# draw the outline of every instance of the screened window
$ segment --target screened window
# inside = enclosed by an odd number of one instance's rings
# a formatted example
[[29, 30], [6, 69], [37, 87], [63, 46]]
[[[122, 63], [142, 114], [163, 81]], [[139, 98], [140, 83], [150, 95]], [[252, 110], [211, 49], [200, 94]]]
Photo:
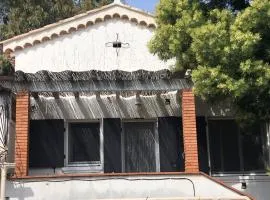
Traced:
[[69, 163], [100, 163], [100, 123], [96, 122], [92, 122], [94, 123], [69, 123], [68, 138], [68, 159]]
[[261, 125], [257, 124], [252, 127], [246, 128], [242, 128], [237, 124], [235, 120], [209, 120], [208, 124], [209, 126], [210, 153], [211, 157], [211, 170], [214, 172], [231, 172], [254, 171], [260, 171], [264, 170], [263, 154], [262, 147], [262, 136], [260, 126]]
[[30, 136], [29, 145], [29, 167], [32, 168], [52, 168], [50, 169], [62, 167], [64, 166], [64, 120], [30, 120], [30, 129], [29, 138]]
[[182, 121], [180, 117], [162, 117], [152, 121], [144, 120], [137, 120], [127, 121], [119, 119], [104, 119], [103, 123], [104, 125], [103, 129], [104, 133], [104, 172], [106, 173], [137, 172], [175, 172], [184, 171], [184, 163], [182, 155], [183, 151], [182, 130]]
[[184, 150], [183, 142], [182, 127], [182, 119], [179, 117], [160, 117], [162, 118], [158, 118], [158, 132], [159, 136], [160, 166], [160, 171], [163, 172], [177, 172], [184, 171], [184, 164], [183, 155], [182, 157]]
[[[48, 120], [31, 120], [30, 127], [30, 157], [29, 164], [32, 169], [41, 171], [33, 171], [33, 173], [57, 173], [58, 168], [62, 168], [64, 173], [77, 173], [100, 172], [110, 173], [133, 172], [164, 172], [183, 171], [184, 169], [182, 132], [182, 125], [181, 118], [177, 117], [164, 117], [152, 120], [135, 120], [129, 121], [118, 119], [105, 119], [90, 122], [80, 121]], [[57, 169], [53, 172], [49, 169]]]
[[159, 171], [159, 147], [157, 135], [156, 122], [124, 122], [123, 124], [124, 126], [122, 150], [123, 154], [123, 166], [124, 172], [152, 172]]

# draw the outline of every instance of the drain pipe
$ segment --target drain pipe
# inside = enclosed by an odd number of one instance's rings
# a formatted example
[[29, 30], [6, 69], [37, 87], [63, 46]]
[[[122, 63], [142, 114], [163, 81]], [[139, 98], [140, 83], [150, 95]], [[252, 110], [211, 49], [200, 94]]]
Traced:
[[0, 200], [4, 200], [6, 199], [5, 194], [6, 189], [6, 185], [7, 169], [10, 168], [15, 168], [15, 164], [13, 163], [8, 163], [4, 162], [1, 168], [1, 180], [0, 195]]

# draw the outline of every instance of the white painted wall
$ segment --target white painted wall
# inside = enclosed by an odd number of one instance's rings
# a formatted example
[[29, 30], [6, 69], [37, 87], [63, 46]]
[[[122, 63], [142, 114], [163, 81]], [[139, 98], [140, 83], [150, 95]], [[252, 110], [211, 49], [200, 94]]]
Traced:
[[197, 198], [220, 199], [246, 199], [246, 198], [202, 176], [195, 175], [191, 176], [174, 175], [168, 176], [157, 175], [155, 176], [139, 176], [127, 177], [123, 176], [107, 177], [77, 178], [73, 178], [73, 180], [63, 178], [58, 180], [54, 179], [42, 181], [37, 179], [33, 180], [16, 181], [7, 183], [7, 197], [10, 197], [10, 200], [53, 200], [51, 199], [64, 200], [115, 199], [140, 198], [146, 199], [149, 198], [162, 198], [171, 199], [174, 197], [190, 199], [186, 197], [193, 197], [193, 188], [191, 182], [187, 180], [183, 180], [180, 178], [189, 178], [194, 184]]
[[[152, 71], [167, 69], [175, 62], [171, 61], [166, 63], [158, 59], [158, 57], [151, 54], [150, 53], [147, 47], [147, 42], [151, 39], [154, 29], [131, 22], [127, 20], [119, 19], [110, 19], [73, 33], [61, 36], [58, 38], [21, 50], [15, 52], [16, 62], [16, 70], [20, 70], [33, 73], [42, 70], [56, 71], [57, 72], [67, 70], [81, 71], [92, 70], [100, 70], [105, 71], [116, 70], [133, 71], [141, 69]], [[130, 44], [130, 48], [121, 48], [118, 58], [114, 48], [104, 46], [108, 42], [116, 41], [116, 33], [119, 33], [119, 37], [121, 41]]]

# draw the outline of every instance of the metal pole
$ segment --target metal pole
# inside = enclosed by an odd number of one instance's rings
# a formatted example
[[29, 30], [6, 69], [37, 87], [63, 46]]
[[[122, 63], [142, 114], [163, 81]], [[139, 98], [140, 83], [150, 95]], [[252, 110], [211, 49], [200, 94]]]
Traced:
[[5, 164], [3, 164], [1, 170], [1, 181], [0, 196], [0, 200], [5, 200], [5, 196], [6, 180], [6, 168]]

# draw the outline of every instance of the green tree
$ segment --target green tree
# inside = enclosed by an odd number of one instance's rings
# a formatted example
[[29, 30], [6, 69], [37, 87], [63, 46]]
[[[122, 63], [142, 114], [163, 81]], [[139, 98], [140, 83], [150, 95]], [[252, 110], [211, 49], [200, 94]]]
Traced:
[[6, 24], [0, 25], [0, 40], [9, 38], [41, 27], [75, 15], [76, 14], [92, 9], [99, 6], [107, 4], [112, 2], [112, 0], [3, 0], [0, 5], [1, 5], [0, 14], [1, 19], [6, 16], [8, 20]]
[[166, 60], [173, 58], [176, 58], [177, 62], [177, 67], [182, 69], [195, 68], [197, 65], [197, 61], [194, 53], [191, 47], [192, 41], [192, 37], [191, 33], [198, 27], [205, 23], [205, 18], [203, 12], [200, 8], [200, 3], [196, 0], [182, 0], [178, 1], [170, 0], [161, 0], [157, 8], [156, 13], [156, 20], [158, 27], [153, 38], [150, 43], [150, 51], [153, 53], [158, 55], [161, 59]]
[[64, 19], [73, 16], [75, 13], [74, 8], [74, 4], [73, 0], [45, 0], [47, 1], [41, 0], [36, 1], [40, 7], [42, 7], [45, 12], [48, 13], [47, 21], [45, 22], [46, 24], [53, 23], [62, 19]]
[[106, 5], [113, 2], [113, 0], [78, 0], [74, 2], [76, 3], [75, 4], [77, 8], [78, 12], [84, 12], [92, 9], [98, 7]]
[[8, 11], [8, 1], [6, 0], [4, 0], [0, 2], [0, 24], [3, 23], [4, 23], [4, 18], [6, 15]]
[[213, 9], [208, 11], [207, 15], [203, 14], [203, 7], [198, 5], [198, 1], [194, 0], [181, 0], [177, 1], [171, 0], [162, 0], [157, 8], [157, 19], [158, 27], [154, 36], [149, 45], [151, 52], [158, 55], [161, 59], [166, 60], [173, 58], [177, 59], [176, 70], [193, 69], [192, 76], [195, 93], [204, 99], [209, 102], [218, 102], [221, 100], [228, 99], [233, 102], [237, 109], [237, 112], [241, 118], [257, 118], [264, 119], [270, 117], [270, 68], [269, 64], [270, 58], [270, 0], [254, 0], [250, 6], [240, 12], [236, 13], [230, 9]]
[[59, 0], [55, 1], [51, 0], [52, 1], [46, 0], [11, 0], [9, 6], [10, 6], [8, 16], [8, 23], [0, 27], [1, 34], [4, 39], [11, 37], [15, 35], [21, 34], [40, 27], [45, 25], [70, 16], [74, 15], [73, 8], [73, 4], [72, 0]]
[[201, 2], [204, 8], [210, 9], [214, 9], [216, 8], [220, 9], [227, 8], [234, 11], [238, 11], [244, 9], [249, 6], [249, 0], [201, 0]]
[[7, 38], [12, 36], [15, 35], [30, 31], [31, 30], [40, 26], [42, 26], [42, 22], [45, 17], [46, 19], [46, 14], [40, 6], [32, 5], [30, 1], [28, 0], [23, 3], [21, 7], [16, 8], [16, 7], [10, 9], [10, 12], [8, 16], [9, 21], [7, 25], [2, 25], [1, 29], [1, 33], [3, 38]]

